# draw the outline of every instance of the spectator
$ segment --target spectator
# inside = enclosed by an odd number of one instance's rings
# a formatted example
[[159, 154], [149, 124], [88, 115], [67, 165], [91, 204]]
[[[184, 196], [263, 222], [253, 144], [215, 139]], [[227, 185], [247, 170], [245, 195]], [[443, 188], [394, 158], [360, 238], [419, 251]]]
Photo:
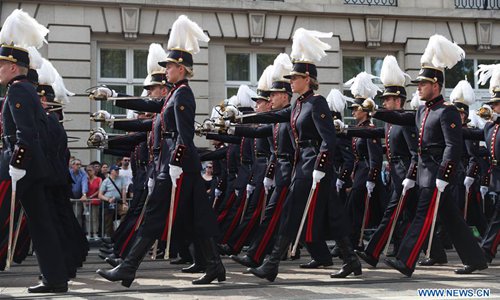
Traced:
[[75, 214], [81, 227], [83, 222], [82, 217], [83, 207], [82, 202], [85, 202], [87, 200], [88, 184], [88, 180], [87, 175], [81, 168], [81, 162], [78, 158], [71, 161], [71, 167], [69, 171], [73, 182], [72, 185], [72, 190], [71, 199], [80, 199], [81, 201], [73, 203], [74, 207]]
[[102, 180], [106, 179], [108, 177], [109, 173], [109, 167], [107, 163], [102, 163], [100, 171], [100, 176]]
[[120, 176], [124, 178], [126, 186], [128, 187], [132, 182], [133, 174], [132, 176], [132, 171], [130, 165], [130, 157], [123, 157], [121, 161], [121, 165]]
[[99, 191], [100, 186], [102, 182], [102, 178], [95, 176], [95, 170], [94, 166], [89, 165], [86, 169], [88, 177], [88, 197], [90, 201], [88, 205], [89, 205], [89, 214], [86, 219], [87, 225], [88, 223], [89, 234], [91, 234], [93, 239], [98, 239], [99, 219], [99, 209], [101, 202], [98, 197]]
[[98, 161], [94, 161], [89, 164], [89, 165], [93, 167], [94, 169], [94, 175], [97, 177], [101, 177], [101, 163]]
[[110, 169], [110, 173], [108, 177], [103, 181], [99, 190], [99, 199], [105, 201], [104, 210], [104, 218], [105, 226], [104, 230], [105, 234], [105, 237], [110, 237], [113, 233], [113, 222], [115, 219], [117, 207], [117, 204], [123, 200], [126, 201], [126, 195], [127, 189], [124, 182], [123, 178], [119, 176], [119, 172], [120, 168], [114, 164]]
[[212, 162], [208, 162], [210, 163], [207, 163], [203, 174], [202, 175], [202, 176], [205, 181], [205, 185], [207, 193], [208, 194], [212, 193], [211, 192], [211, 186], [213, 178], [213, 166]]

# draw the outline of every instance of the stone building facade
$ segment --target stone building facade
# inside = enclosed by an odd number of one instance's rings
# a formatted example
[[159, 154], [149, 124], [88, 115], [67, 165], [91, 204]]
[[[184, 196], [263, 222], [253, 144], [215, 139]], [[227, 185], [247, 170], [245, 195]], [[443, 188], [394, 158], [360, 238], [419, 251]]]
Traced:
[[[300, 27], [334, 33], [333, 37], [327, 41], [332, 47], [318, 66], [321, 93], [326, 95], [331, 88], [343, 88], [343, 83], [362, 70], [377, 74], [382, 58], [388, 54], [395, 55], [402, 69], [412, 76], [416, 75], [420, 67], [420, 57], [430, 36], [436, 32], [458, 43], [467, 53], [467, 59], [447, 74], [449, 88], [465, 74], [477, 90], [479, 98], [487, 96], [487, 90], [479, 88], [473, 73], [478, 64], [500, 62], [500, 9], [496, 1], [426, 0], [301, 0], [266, 1], [254, 0], [115, 0], [68, 0], [20, 1], [2, 0], [0, 4], [0, 23], [16, 8], [21, 8], [49, 28], [48, 44], [41, 49], [42, 55], [51, 61], [64, 78], [68, 89], [76, 93], [66, 108], [66, 118], [72, 121], [64, 123], [70, 136], [80, 137], [79, 141], [70, 144], [73, 154], [85, 163], [100, 158], [98, 151], [85, 148], [89, 129], [97, 125], [89, 121], [89, 114], [102, 107], [110, 109], [108, 104], [89, 101], [85, 91], [92, 86], [106, 84], [129, 94], [139, 94], [146, 71], [146, 57], [149, 44], [155, 42], [166, 45], [172, 22], [181, 14], [186, 14], [203, 28], [211, 38], [210, 42], [201, 45], [201, 52], [194, 56], [195, 64], [192, 86], [196, 96], [198, 120], [206, 118], [211, 107], [235, 92], [235, 88], [243, 82], [255, 88], [260, 73], [280, 51], [290, 53], [293, 32]], [[197, 144], [204, 147], [207, 143], [199, 138]], [[113, 113], [125, 113], [116, 109]]]

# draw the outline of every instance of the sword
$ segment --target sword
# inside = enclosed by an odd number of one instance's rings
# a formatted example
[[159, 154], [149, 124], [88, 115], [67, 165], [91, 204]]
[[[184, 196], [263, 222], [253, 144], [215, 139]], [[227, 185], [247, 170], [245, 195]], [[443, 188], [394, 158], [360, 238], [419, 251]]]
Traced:
[[268, 191], [265, 187], [264, 190], [264, 196], [262, 208], [261, 213], [260, 220], [260, 224], [262, 224], [265, 214], [266, 203], [267, 201], [268, 195]]
[[[149, 190], [147, 194], [146, 193], [146, 198], [144, 203], [140, 214], [136, 222], [136, 224], [134, 230], [135, 231], [137, 231], [141, 224], [144, 217], [144, 216], [148, 202], [150, 198]], [[154, 186], [156, 182], [157, 181], [154, 181], [153, 188], [154, 190]]]
[[392, 237], [400, 212], [402, 205], [403, 200], [404, 202], [404, 198], [408, 190], [405, 190], [401, 195], [399, 201], [397, 205], [395, 214], [393, 222], [391, 225], [390, 233], [389, 234], [384, 250], [384, 255], [387, 256], [388, 251], [389, 247]]
[[466, 189], [465, 194], [465, 198], [464, 215], [464, 219], [466, 222], [467, 218], [468, 205], [469, 199], [469, 189]]
[[292, 248], [291, 256], [295, 256], [301, 234], [309, 209], [312, 198], [317, 187], [314, 183], [313, 183], [308, 197], [304, 211], [299, 228], [294, 244]]
[[20, 229], [23, 217], [24, 217], [24, 210], [21, 205], [20, 213], [16, 227], [15, 235], [12, 246], [12, 251], [10, 259], [11, 263], [13, 260], [17, 243], [20, 232]]
[[170, 245], [171, 241], [171, 234], [173, 222], [173, 214], [174, 210], [175, 198], [177, 187], [177, 186], [172, 185], [171, 198], [169, 212], [169, 219], [167, 235], [166, 247], [164, 257], [165, 260], [169, 258]]
[[365, 225], [368, 214], [369, 208], [369, 201], [371, 197], [367, 192], [365, 200], [365, 206], [364, 211], [363, 218], [361, 226], [360, 234], [359, 245], [363, 245], [363, 240]]
[[8, 246], [7, 253], [7, 258], [5, 270], [9, 270], [10, 269], [11, 261], [10, 259], [12, 255], [13, 230], [15, 207], [16, 189], [17, 181], [12, 179], [11, 205], [10, 209], [9, 224]]
[[155, 242], [153, 246], [153, 247], [152, 257], [150, 257], [154, 260], [156, 260], [157, 254], [158, 244], [158, 240], [155, 240]]
[[426, 258], [430, 258], [430, 254], [434, 232], [437, 215], [438, 209], [439, 209], [439, 205], [441, 194], [441, 193], [438, 189], [436, 199], [436, 206], [433, 213], [433, 217], [430, 234], [429, 236], [428, 247], [426, 255]]
[[[243, 221], [246, 209], [247, 209], [248, 204], [249, 194], [245, 192], [246, 194], [244, 195], [245, 199], [243, 210], [241, 215], [239, 224], [241, 224]], [[251, 193], [250, 194], [251, 196]]]

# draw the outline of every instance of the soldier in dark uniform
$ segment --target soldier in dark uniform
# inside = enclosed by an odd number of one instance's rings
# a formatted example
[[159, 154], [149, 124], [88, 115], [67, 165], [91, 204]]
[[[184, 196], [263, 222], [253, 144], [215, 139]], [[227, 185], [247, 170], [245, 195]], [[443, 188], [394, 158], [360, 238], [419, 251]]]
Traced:
[[[182, 14], [174, 23], [169, 42], [169, 50], [166, 61], [159, 63], [165, 67], [168, 80], [174, 86], [165, 99], [152, 105], [160, 104], [153, 128], [155, 157], [155, 169], [152, 182], [147, 185], [152, 189], [145, 216], [134, 245], [125, 259], [120, 265], [110, 271], [98, 270], [98, 274], [111, 281], [122, 281], [123, 286], [130, 286], [135, 277], [136, 270], [149, 249], [157, 238], [169, 238], [168, 222], [172, 222], [172, 233], [183, 238], [196, 240], [208, 263], [206, 272], [199, 280], [194, 280], [192, 284], [207, 284], [216, 279], [220, 281], [225, 281], [225, 270], [218, 254], [214, 238], [218, 233], [214, 214], [209, 205], [203, 186], [203, 180], [200, 173], [201, 165], [198, 154], [193, 142], [194, 134], [194, 121], [196, 105], [193, 93], [187, 80], [192, 76], [193, 61], [191, 52], [199, 52], [198, 45], [184, 45], [182, 41], [186, 41], [184, 36], [185, 32], [201, 32], [201, 28]], [[174, 210], [173, 219], [169, 220], [169, 210], [170, 202], [168, 198], [174, 188]], [[206, 35], [203, 40], [208, 41]], [[139, 101], [138, 106], [144, 103]]]
[[[395, 218], [395, 212], [400, 200], [402, 200], [400, 218], [402, 216], [407, 203], [414, 203], [416, 194], [408, 192], [415, 186], [418, 159], [417, 156], [417, 134], [416, 127], [395, 125], [387, 123], [383, 128], [352, 128], [347, 129], [348, 135], [366, 138], [382, 138], [385, 140], [386, 156], [389, 166], [391, 181], [389, 202], [383, 216], [382, 220], [370, 240], [364, 251], [359, 250], [355, 250], [359, 257], [372, 266], [375, 267], [384, 248], [389, 241], [389, 235], [393, 222], [398, 222]], [[402, 109], [406, 99], [405, 78], [405, 74], [400, 70], [394, 57], [388, 55], [384, 60], [381, 72], [381, 80], [385, 86], [385, 90], [381, 96], [384, 108], [390, 110], [397, 110]], [[405, 189], [405, 195], [403, 199], [400, 197]], [[404, 224], [399, 223], [397, 227], [404, 227]], [[395, 242], [396, 253], [397, 251], [397, 242]], [[377, 112], [372, 113], [376, 116]]]
[[[242, 121], [252, 123], [263, 123], [290, 122], [292, 134], [295, 141], [295, 163], [290, 191], [287, 197], [278, 236], [269, 258], [259, 268], [250, 268], [249, 271], [256, 276], [270, 281], [274, 281], [278, 273], [279, 264], [282, 257], [297, 234], [311, 188], [314, 186], [314, 192], [311, 197], [311, 204], [307, 213], [308, 217], [304, 227], [306, 243], [324, 240], [324, 235], [327, 228], [327, 203], [331, 196], [331, 181], [334, 176], [332, 158], [335, 148], [335, 131], [330, 111], [325, 98], [320, 95], [315, 95], [313, 91], [318, 88], [316, 65], [308, 61], [294, 61], [292, 74], [285, 76], [290, 80], [293, 92], [300, 94], [294, 105], [276, 112], [266, 113], [253, 117], [242, 119]], [[338, 241], [345, 263], [340, 272], [331, 276], [335, 277], [345, 277], [352, 273], [356, 275], [361, 274], [361, 266], [346, 235]], [[294, 35], [294, 42], [302, 40], [295, 37], [302, 36], [306, 39], [314, 39], [308, 30], [299, 27]], [[311, 50], [320, 53], [319, 57], [326, 55], [323, 48]], [[294, 54], [303, 58], [299, 52]]]
[[[258, 131], [267, 131], [267, 135], [272, 135], [272, 143], [273, 155], [270, 164], [268, 165], [264, 181], [264, 188], [271, 189], [273, 184], [275, 185], [265, 210], [265, 216], [256, 233], [246, 253], [242, 258], [232, 254], [231, 258], [238, 263], [247, 267], [257, 267], [261, 265], [265, 257], [271, 250], [274, 243], [281, 216], [283, 212], [284, 203], [290, 186], [294, 159], [294, 149], [290, 134], [290, 122], [284, 122], [282, 123], [276, 123], [271, 127], [264, 127]], [[274, 110], [286, 108], [290, 106], [290, 101], [292, 93], [289, 81], [284, 79], [280, 79], [274, 81], [270, 91], [270, 102]]]
[[[28, 81], [27, 76], [29, 61], [28, 52], [23, 48], [3, 44], [0, 48], [0, 83], [8, 88], [2, 111], [2, 138], [3, 142], [2, 157], [0, 164], [0, 180], [6, 180], [10, 176], [17, 185], [16, 196], [20, 201], [27, 216], [29, 229], [43, 278], [42, 283], [37, 286], [28, 288], [28, 292], [36, 293], [53, 292], [66, 292], [68, 276], [61, 245], [57, 235], [56, 226], [53, 222], [52, 214], [45, 202], [44, 185], [49, 168], [47, 162], [49, 158], [48, 153], [48, 140], [47, 117], [43, 109], [33, 84]], [[7, 24], [10, 17], [31, 18], [25, 13], [17, 9], [6, 21]], [[35, 36], [38, 31], [34, 28], [23, 28], [23, 30], [32, 31]], [[0, 41], [10, 44], [16, 41]], [[42, 40], [47, 32], [41, 35]], [[5, 24], [3, 28], [10, 27]]]
[[421, 99], [426, 101], [425, 105], [421, 105], [416, 113], [378, 112], [376, 117], [389, 123], [412, 126], [416, 125], [419, 130], [418, 147], [419, 158], [417, 180], [420, 190], [415, 217], [404, 238], [395, 259], [386, 259], [385, 263], [408, 277], [412, 275], [420, 252], [429, 236], [438, 194], [441, 199], [438, 214], [454, 245], [459, 256], [465, 265], [464, 268], [455, 270], [456, 274], [467, 274], [487, 268], [486, 260], [458, 209], [454, 194], [457, 184], [456, 175], [461, 165], [462, 137], [460, 116], [455, 106], [445, 104], [441, 92], [444, 80], [443, 70], [434, 67], [428, 62], [423, 66], [415, 82], [418, 83], [418, 91]]

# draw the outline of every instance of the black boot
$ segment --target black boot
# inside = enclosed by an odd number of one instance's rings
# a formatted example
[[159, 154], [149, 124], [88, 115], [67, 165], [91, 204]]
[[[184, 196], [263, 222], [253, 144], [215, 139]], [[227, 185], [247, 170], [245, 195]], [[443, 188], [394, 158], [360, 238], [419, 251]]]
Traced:
[[115, 258], [107, 257], [105, 260], [107, 263], [113, 267], [116, 267], [122, 263], [124, 261], [120, 258]]
[[219, 255], [216, 244], [213, 238], [206, 238], [199, 241], [199, 245], [201, 250], [201, 253], [206, 256], [207, 265], [205, 274], [197, 280], [192, 281], [193, 284], [208, 284], [216, 279], [221, 282], [226, 280], [226, 272]]
[[114, 268], [110, 270], [106, 270], [98, 269], [97, 273], [106, 279], [110, 281], [121, 281], [121, 284], [126, 287], [130, 287], [131, 284], [135, 278], [135, 274], [141, 262], [153, 244], [155, 240], [152, 238], [140, 236], [136, 238], [135, 243], [131, 249], [129, 253], [125, 259], [121, 264]]
[[194, 241], [193, 244], [193, 252], [195, 252], [190, 255], [195, 258], [194, 259], [194, 263], [188, 267], [180, 269], [184, 273], [203, 273], [206, 271], [207, 265], [207, 259], [203, 252], [203, 250], [200, 245], [199, 241]]
[[290, 244], [290, 239], [287, 237], [279, 235], [274, 245], [272, 252], [267, 260], [260, 267], [256, 268], [252, 268], [248, 269], [249, 272], [260, 278], [266, 279], [271, 282], [273, 282], [277, 276], [280, 262], [281, 259], [287, 250]]
[[231, 255], [230, 258], [234, 261], [244, 266], [251, 268], [255, 268], [259, 266], [261, 264], [256, 263], [250, 256], [246, 255], [242, 257], [240, 257], [235, 255]]
[[331, 274], [331, 278], [344, 278], [353, 273], [357, 276], [362, 274], [361, 264], [358, 258], [354, 252], [353, 247], [348, 236], [340, 239], [336, 240], [336, 243], [339, 247], [342, 257], [344, 263], [340, 271], [336, 272], [338, 273]]

